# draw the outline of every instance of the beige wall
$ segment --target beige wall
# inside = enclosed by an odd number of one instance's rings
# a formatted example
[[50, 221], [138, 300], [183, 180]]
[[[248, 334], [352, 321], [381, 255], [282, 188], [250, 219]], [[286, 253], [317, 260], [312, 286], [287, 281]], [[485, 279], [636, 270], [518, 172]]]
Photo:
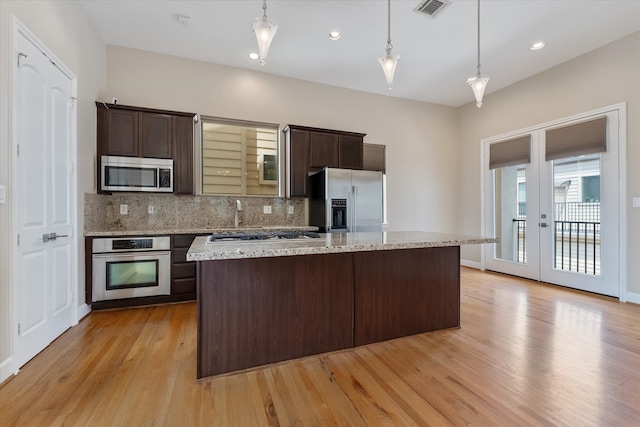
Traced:
[[[640, 209], [632, 207], [632, 197], [640, 197], [640, 103], [640, 32], [631, 35], [485, 97], [482, 108], [478, 110], [473, 103], [459, 108], [459, 152], [458, 165], [460, 185], [458, 189], [458, 232], [477, 235], [481, 231], [480, 208], [481, 201], [480, 178], [481, 139], [528, 127], [623, 102], [627, 102], [627, 150], [626, 154], [627, 188], [626, 212], [627, 216], [627, 245], [628, 265], [627, 286], [628, 292], [640, 294]], [[480, 262], [481, 254], [479, 246], [462, 248], [462, 258], [474, 262]]]
[[52, 52], [76, 75], [78, 92], [77, 175], [78, 202], [77, 213], [79, 222], [75, 237], [80, 253], [77, 272], [79, 280], [75, 298], [79, 306], [84, 305], [84, 273], [82, 207], [82, 193], [95, 191], [94, 165], [95, 149], [95, 124], [96, 118], [94, 102], [104, 90], [106, 67], [106, 46], [88, 21], [78, 3], [74, 1], [3, 1], [0, 5], [0, 185], [8, 186], [7, 203], [0, 206], [0, 381], [6, 377], [12, 355], [10, 326], [12, 315], [11, 268], [10, 249], [13, 243], [10, 225], [14, 196], [11, 192], [12, 185], [11, 176], [13, 150], [11, 140], [11, 99], [10, 84], [12, 41], [12, 18], [14, 14]]
[[365, 142], [386, 145], [388, 186], [388, 218], [390, 230], [425, 230], [451, 232], [456, 230], [457, 147], [456, 112], [453, 108], [371, 94], [251, 71], [114, 46], [107, 46], [107, 92], [104, 101], [110, 101], [114, 96], [123, 104], [192, 112], [204, 115], [281, 124], [294, 124], [366, 133]]

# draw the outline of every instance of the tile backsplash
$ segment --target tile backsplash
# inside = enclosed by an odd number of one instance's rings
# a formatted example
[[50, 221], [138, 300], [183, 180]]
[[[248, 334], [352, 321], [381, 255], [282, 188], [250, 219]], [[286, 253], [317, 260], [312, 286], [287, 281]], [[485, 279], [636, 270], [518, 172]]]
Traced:
[[[240, 218], [242, 227], [279, 226], [306, 226], [305, 199], [288, 199], [276, 197], [218, 196], [176, 196], [172, 194], [143, 194], [121, 193], [108, 195], [85, 193], [84, 198], [84, 231], [159, 230], [234, 227], [234, 221], [236, 200], [240, 200], [242, 207]], [[120, 205], [127, 205], [128, 214], [120, 214]], [[271, 206], [271, 214], [263, 214], [264, 206]], [[149, 214], [149, 206], [153, 206], [154, 213]], [[289, 213], [289, 206], [293, 206], [293, 214]]]

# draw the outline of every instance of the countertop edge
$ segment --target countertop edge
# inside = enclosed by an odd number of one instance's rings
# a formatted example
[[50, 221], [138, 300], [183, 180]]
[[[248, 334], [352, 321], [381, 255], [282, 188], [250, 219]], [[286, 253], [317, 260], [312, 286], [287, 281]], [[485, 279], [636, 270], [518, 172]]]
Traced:
[[[284, 241], [252, 243], [236, 243], [206, 244], [205, 238], [196, 238], [187, 255], [187, 261], [207, 261], [290, 256], [355, 252], [385, 250], [414, 249], [436, 247], [456, 246], [495, 243], [498, 239], [492, 238], [469, 236], [457, 236], [453, 235], [449, 238], [420, 239], [414, 236], [405, 241], [356, 243], [358, 242], [340, 241], [335, 244], [329, 240], [334, 236], [326, 235], [325, 239], [316, 241], [315, 239], [302, 241], [296, 240], [290, 242]], [[346, 241], [350, 236], [356, 241], [359, 233], [344, 233]], [[375, 237], [375, 233], [367, 233], [369, 238]], [[401, 238], [389, 231], [391, 237]], [[437, 232], [432, 235], [439, 237]]]

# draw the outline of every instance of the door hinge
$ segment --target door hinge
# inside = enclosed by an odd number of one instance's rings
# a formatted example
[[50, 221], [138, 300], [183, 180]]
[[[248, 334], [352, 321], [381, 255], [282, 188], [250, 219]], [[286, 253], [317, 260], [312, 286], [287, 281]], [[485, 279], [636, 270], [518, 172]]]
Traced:
[[17, 246], [21, 245], [20, 244], [20, 235], [18, 232], [17, 237]]
[[20, 154], [20, 146], [21, 145], [17, 144], [17, 155], [19, 158]]
[[18, 335], [22, 334], [21, 333], [21, 323], [18, 323]]

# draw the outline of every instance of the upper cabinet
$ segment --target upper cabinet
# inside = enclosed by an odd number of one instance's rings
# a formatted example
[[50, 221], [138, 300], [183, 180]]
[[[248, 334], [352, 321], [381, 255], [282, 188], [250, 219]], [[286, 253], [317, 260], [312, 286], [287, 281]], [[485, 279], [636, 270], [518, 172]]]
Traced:
[[[96, 102], [97, 110], [97, 148], [98, 172], [100, 171], [101, 155], [174, 159], [174, 194], [193, 194], [193, 138], [194, 126], [193, 121], [194, 113], [168, 111]], [[98, 188], [100, 188], [100, 172], [98, 174]]]
[[318, 171], [325, 167], [329, 167], [353, 169], [363, 169], [363, 141], [365, 134], [292, 125], [288, 125], [284, 128], [286, 155], [286, 197], [308, 197], [308, 186], [307, 182], [309, 173]]

